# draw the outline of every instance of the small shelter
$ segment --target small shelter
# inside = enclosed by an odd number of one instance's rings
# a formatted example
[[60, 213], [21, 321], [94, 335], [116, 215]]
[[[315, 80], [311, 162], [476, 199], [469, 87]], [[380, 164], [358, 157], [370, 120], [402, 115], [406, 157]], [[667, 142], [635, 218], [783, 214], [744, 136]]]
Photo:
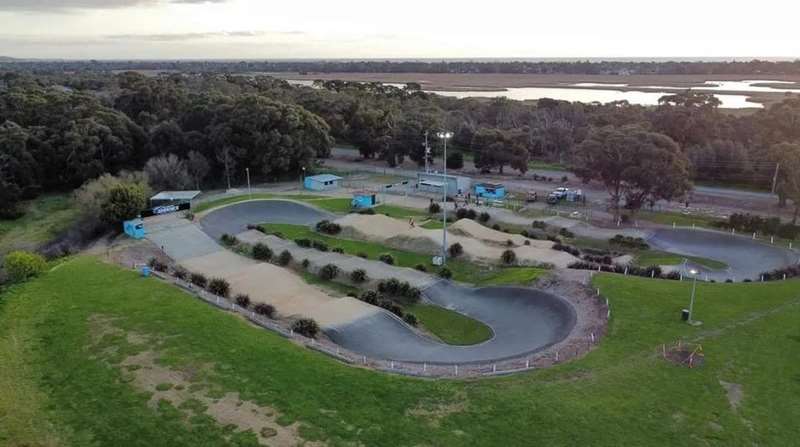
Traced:
[[330, 174], [321, 174], [319, 175], [311, 176], [304, 178], [304, 188], [309, 190], [318, 191], [324, 191], [338, 189], [340, 180], [342, 180], [342, 177]]
[[154, 208], [164, 206], [170, 206], [179, 205], [192, 202], [195, 198], [201, 194], [201, 191], [197, 190], [187, 190], [185, 191], [162, 191], [150, 198], [150, 206]]
[[378, 203], [376, 194], [368, 191], [360, 191], [358, 192], [354, 192], [351, 204], [354, 209], [364, 209], [371, 208], [377, 205]]
[[506, 190], [503, 184], [487, 183], [480, 183], [475, 185], [475, 193], [476, 197], [483, 198], [498, 200], [504, 199], [506, 195]]
[[470, 190], [471, 184], [471, 179], [467, 177], [450, 175], [446, 176], [440, 173], [417, 173], [417, 190], [441, 194], [446, 184], [447, 186], [447, 196], [453, 196], [466, 194]]

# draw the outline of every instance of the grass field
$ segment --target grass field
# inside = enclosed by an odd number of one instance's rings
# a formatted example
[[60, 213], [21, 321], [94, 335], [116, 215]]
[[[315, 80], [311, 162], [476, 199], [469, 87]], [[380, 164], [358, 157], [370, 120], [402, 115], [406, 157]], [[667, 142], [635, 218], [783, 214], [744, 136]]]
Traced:
[[75, 222], [78, 217], [78, 210], [73, 204], [69, 195], [46, 195], [24, 204], [25, 214], [17, 220], [0, 220], [0, 255], [15, 249], [32, 249], [52, 239]]
[[[197, 401], [176, 407], [164, 400], [148, 406], [151, 393], [178, 385], [161, 381], [145, 392], [130, 380], [135, 370], [120, 363], [131, 355], [153, 352], [157, 366], [189, 378], [187, 390], [212, 400], [236, 391], [243, 400], [274, 410], [280, 426], [299, 423], [298, 433], [306, 440], [324, 440], [330, 445], [406, 446], [661, 445], [794, 445], [800, 434], [800, 326], [800, 283], [791, 281], [762, 284], [699, 284], [695, 314], [705, 324], [695, 328], [679, 322], [679, 312], [688, 300], [689, 284], [598, 274], [594, 282], [611, 301], [612, 319], [608, 334], [599, 347], [582, 359], [552, 368], [496, 379], [459, 381], [404, 378], [346, 366], [252, 326], [235, 316], [215, 309], [166, 284], [86, 258], [76, 258], [32, 283], [12, 288], [0, 297], [0, 445], [113, 445], [142, 446], [254, 445], [255, 434], [236, 430], [204, 413]], [[706, 356], [703, 367], [692, 369], [674, 365], [658, 356], [660, 345], [680, 338], [701, 343]], [[99, 315], [111, 322], [113, 331], [99, 331], [95, 323]]]
[[444, 342], [453, 345], [472, 345], [486, 341], [493, 336], [491, 329], [483, 323], [453, 311], [438, 306], [425, 304], [417, 304], [407, 307], [407, 310], [416, 315], [422, 326]]
[[713, 269], [724, 269], [728, 267], [726, 263], [706, 258], [680, 255], [672, 253], [655, 250], [648, 250], [639, 252], [635, 255], [634, 264], [645, 267], [655, 265], [678, 265], [683, 263], [685, 259], [697, 264]]

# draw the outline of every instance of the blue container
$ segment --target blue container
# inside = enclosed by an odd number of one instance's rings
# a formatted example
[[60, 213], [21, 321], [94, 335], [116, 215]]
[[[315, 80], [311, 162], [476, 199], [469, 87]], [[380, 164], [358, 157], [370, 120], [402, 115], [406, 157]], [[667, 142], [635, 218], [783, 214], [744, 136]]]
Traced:
[[145, 266], [142, 267], [141, 272], [142, 276], [145, 277], [149, 277], [150, 275], [150, 267], [145, 265]]

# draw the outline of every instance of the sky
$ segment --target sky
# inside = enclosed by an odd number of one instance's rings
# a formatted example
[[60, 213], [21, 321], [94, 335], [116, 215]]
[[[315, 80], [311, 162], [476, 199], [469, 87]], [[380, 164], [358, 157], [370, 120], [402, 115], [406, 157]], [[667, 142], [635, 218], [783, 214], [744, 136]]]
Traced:
[[224, 59], [377, 58], [582, 58], [671, 57], [800, 58], [800, 33], [796, 32], [800, 2], [767, 0], [743, 3], [716, 0], [657, 2], [618, 0], [495, 1], [409, 0], [399, 1], [313, 0], [287, 1], [263, 0], [0, 0], [0, 56], [27, 58], [102, 59]]

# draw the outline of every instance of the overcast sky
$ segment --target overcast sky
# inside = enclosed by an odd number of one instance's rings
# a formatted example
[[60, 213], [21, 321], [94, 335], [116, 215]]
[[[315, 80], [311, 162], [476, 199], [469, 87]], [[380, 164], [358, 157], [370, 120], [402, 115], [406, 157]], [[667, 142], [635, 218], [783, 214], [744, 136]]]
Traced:
[[800, 34], [797, 30], [800, 7], [799, 1], [738, 2], [714, 0], [659, 2], [617, 0], [495, 1], [409, 0], [392, 2], [343, 0], [303, 0], [297, 1], [247, 0], [0, 0], [0, 56], [79, 59], [178, 58], [357, 58], [586, 57], [800, 57]]

